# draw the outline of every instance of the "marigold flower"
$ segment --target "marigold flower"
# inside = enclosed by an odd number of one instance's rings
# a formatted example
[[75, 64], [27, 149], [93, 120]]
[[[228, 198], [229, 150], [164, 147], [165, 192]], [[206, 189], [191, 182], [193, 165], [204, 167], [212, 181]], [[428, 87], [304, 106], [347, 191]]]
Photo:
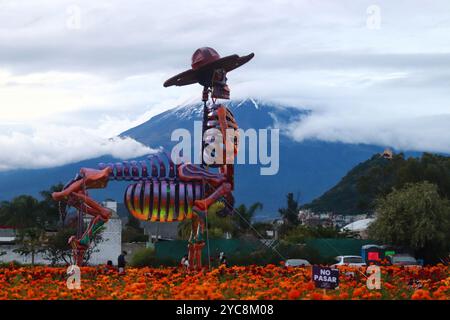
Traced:
[[289, 292], [288, 297], [289, 299], [293, 300], [298, 299], [300, 295], [300, 291], [295, 289], [293, 289]]

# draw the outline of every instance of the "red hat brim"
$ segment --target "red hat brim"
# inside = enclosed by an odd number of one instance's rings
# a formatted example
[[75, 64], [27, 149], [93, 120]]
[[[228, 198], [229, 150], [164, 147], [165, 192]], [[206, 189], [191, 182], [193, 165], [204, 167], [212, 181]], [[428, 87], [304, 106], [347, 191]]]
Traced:
[[174, 76], [164, 82], [164, 87], [167, 87], [175, 85], [178, 86], [183, 86], [193, 84], [198, 82], [197, 75], [201, 72], [208, 70], [221, 68], [228, 72], [237, 68], [241, 66], [246, 63], [254, 57], [254, 53], [241, 57], [235, 54], [221, 58], [205, 65], [195, 70], [194, 69], [190, 69]]

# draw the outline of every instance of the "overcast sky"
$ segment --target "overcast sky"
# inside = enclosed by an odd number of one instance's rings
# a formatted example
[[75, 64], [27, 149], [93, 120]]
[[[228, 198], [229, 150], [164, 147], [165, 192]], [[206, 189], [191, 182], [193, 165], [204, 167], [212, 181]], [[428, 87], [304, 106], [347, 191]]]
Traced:
[[234, 98], [253, 97], [272, 100], [313, 110], [311, 116], [289, 126], [290, 133], [296, 140], [311, 139], [357, 143], [371, 143], [411, 150], [450, 152], [450, 4], [448, 0], [437, 1], [409, 0], [383, 1], [291, 0], [253, 1], [152, 1], [136, 0], [120, 1], [0, 0], [0, 170], [49, 167], [107, 154], [124, 158], [142, 155], [151, 150], [132, 140], [109, 139], [117, 134], [189, 99], [200, 98], [200, 86], [162, 88], [162, 83], [169, 77], [188, 68], [193, 50], [204, 45], [214, 47], [222, 55], [255, 53], [255, 57], [250, 63], [228, 75]]

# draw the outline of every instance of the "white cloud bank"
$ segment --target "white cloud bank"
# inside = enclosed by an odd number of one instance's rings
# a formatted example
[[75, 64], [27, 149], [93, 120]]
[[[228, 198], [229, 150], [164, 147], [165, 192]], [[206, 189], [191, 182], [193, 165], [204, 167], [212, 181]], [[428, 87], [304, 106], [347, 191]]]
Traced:
[[423, 1], [419, 0], [398, 1], [380, 0], [375, 3], [380, 10], [379, 29], [367, 28], [369, 6], [375, 4], [370, 0], [317, 1], [299, 0], [260, 0], [256, 6], [254, 1], [230, 0], [225, 3], [199, 0], [194, 2], [133, 0], [122, 2], [78, 0], [0, 0], [0, 170], [54, 166], [106, 154], [127, 157], [137, 156], [150, 150], [130, 139], [113, 141], [109, 138], [188, 98], [200, 98], [200, 86], [164, 89], [161, 84], [169, 77], [189, 67], [191, 55], [196, 48], [207, 45], [216, 48], [222, 55], [255, 52], [256, 56], [250, 63], [228, 75], [233, 99], [250, 96], [297, 105], [314, 111], [310, 117], [288, 127], [295, 140], [316, 139], [354, 143], [371, 143], [413, 150], [450, 152], [450, 25], [448, 0]]
[[[122, 138], [118, 137], [107, 139], [102, 138], [100, 134], [96, 131], [78, 127], [73, 127], [63, 128], [51, 125], [46, 127], [40, 127], [29, 132], [23, 132], [15, 131], [5, 134], [0, 134], [0, 145], [2, 149], [0, 156], [0, 171], [3, 171], [20, 168], [42, 168], [59, 166], [60, 165], [107, 155], [122, 159], [127, 159], [134, 156], [139, 156], [151, 153], [155, 151], [130, 138]], [[60, 132], [66, 133], [60, 136]]]

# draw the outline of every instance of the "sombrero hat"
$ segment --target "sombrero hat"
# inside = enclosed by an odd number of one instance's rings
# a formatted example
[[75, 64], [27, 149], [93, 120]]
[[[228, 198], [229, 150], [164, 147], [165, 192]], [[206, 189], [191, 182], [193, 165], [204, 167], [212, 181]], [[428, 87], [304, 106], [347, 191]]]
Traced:
[[193, 84], [199, 82], [199, 76], [215, 69], [223, 69], [228, 72], [237, 68], [246, 63], [254, 57], [254, 53], [242, 57], [235, 54], [223, 57], [221, 57], [214, 48], [204, 47], [196, 50], [192, 57], [191, 69], [178, 74], [172, 77], [164, 82], [164, 87], [168, 87], [173, 85], [182, 86]]

